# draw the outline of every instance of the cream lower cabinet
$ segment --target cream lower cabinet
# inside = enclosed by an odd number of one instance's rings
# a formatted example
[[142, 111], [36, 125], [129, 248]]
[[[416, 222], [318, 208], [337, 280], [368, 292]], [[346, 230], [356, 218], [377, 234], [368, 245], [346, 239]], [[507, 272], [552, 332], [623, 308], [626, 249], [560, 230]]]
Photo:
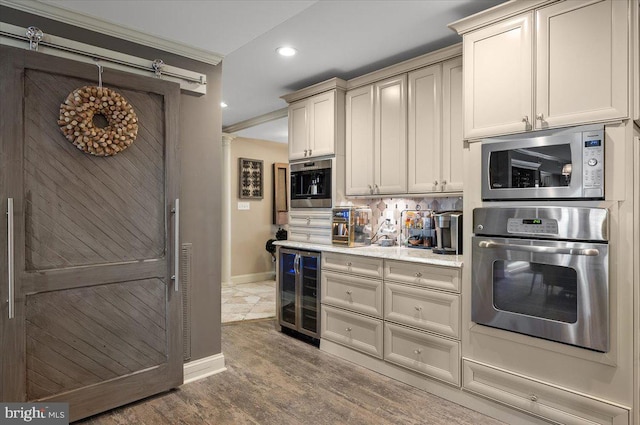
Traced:
[[630, 425], [630, 412], [625, 408], [566, 389], [531, 378], [468, 359], [463, 359], [463, 389], [541, 418], [554, 423], [569, 425]]
[[346, 150], [345, 191], [347, 195], [370, 195], [407, 193], [406, 159], [406, 94], [407, 76], [403, 74], [374, 84], [348, 91], [346, 95], [346, 131], [345, 142]]
[[292, 241], [301, 242], [305, 242], [323, 244], [331, 244], [331, 211], [326, 211], [326, 209], [292, 209], [289, 213], [288, 239]]
[[373, 356], [392, 364], [459, 387], [461, 382], [460, 361], [460, 306], [459, 283], [461, 271], [457, 268], [434, 266], [426, 264], [331, 253], [322, 253], [322, 282], [321, 286], [322, 322], [321, 338]]
[[385, 262], [384, 283], [385, 288], [384, 303], [385, 336], [384, 345], [384, 360], [457, 386], [461, 385], [460, 360], [460, 298], [459, 291], [460, 269], [450, 268], [390, 260]]
[[326, 339], [373, 356], [379, 358], [383, 358], [383, 332], [382, 309], [383, 290], [382, 285], [383, 260], [363, 257], [330, 253], [323, 253], [321, 262], [322, 268], [321, 303], [322, 307], [321, 338]]
[[[526, 12], [486, 26], [472, 18], [453, 24], [453, 28], [462, 28], [463, 40], [465, 106], [464, 114], [464, 139], [475, 139], [486, 136], [514, 133], [629, 117], [628, 40], [628, 2], [616, 0], [588, 0], [584, 1], [563, 1]], [[466, 28], [481, 28], [465, 33]]]
[[463, 150], [462, 117], [462, 57], [452, 59], [408, 73], [408, 150], [407, 155], [408, 193], [462, 192], [462, 181], [463, 167], [461, 162]]

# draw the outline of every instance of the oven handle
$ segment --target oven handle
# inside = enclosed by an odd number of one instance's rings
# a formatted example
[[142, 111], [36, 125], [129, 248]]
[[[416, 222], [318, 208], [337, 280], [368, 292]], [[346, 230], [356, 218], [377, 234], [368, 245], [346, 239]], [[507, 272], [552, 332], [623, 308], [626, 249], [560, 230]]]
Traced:
[[502, 248], [508, 250], [530, 252], [534, 253], [557, 254], [582, 255], [583, 256], [598, 256], [600, 252], [596, 249], [586, 249], [566, 248], [546, 247], [540, 246], [518, 245], [499, 243], [492, 241], [480, 241], [478, 246], [481, 248]]

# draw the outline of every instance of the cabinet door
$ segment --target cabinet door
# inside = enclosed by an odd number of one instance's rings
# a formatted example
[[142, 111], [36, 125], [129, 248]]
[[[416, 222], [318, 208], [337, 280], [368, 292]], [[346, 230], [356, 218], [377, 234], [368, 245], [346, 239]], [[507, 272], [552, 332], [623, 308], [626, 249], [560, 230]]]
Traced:
[[440, 63], [409, 73], [408, 78], [408, 153], [407, 157], [408, 167], [408, 193], [420, 193], [440, 191], [440, 184], [441, 130], [442, 68]]
[[346, 129], [345, 148], [346, 174], [345, 178], [346, 184], [345, 190], [347, 195], [368, 195], [372, 193], [374, 178], [374, 161], [373, 86], [367, 86], [346, 92]]
[[441, 177], [442, 192], [463, 192], [463, 147], [464, 143], [462, 126], [463, 118], [462, 108], [463, 104], [463, 79], [462, 58], [456, 58], [442, 63], [443, 77], [443, 116], [441, 156], [442, 160]]
[[630, 92], [628, 85], [628, 69], [627, 2], [612, 0], [596, 0], [577, 2], [561, 2], [536, 11], [537, 32], [536, 37], [536, 77], [535, 128], [543, 128], [627, 117]]
[[310, 132], [308, 151], [308, 157], [315, 157], [327, 155], [331, 155], [335, 153], [335, 91], [330, 91], [313, 97], [308, 100], [308, 104]]
[[374, 101], [375, 109], [374, 129], [375, 149], [375, 162], [374, 171], [375, 175], [374, 190], [375, 194], [384, 194], [407, 193], [406, 153], [407, 135], [406, 128], [406, 90], [407, 76], [403, 75], [380, 81], [374, 85], [375, 95]]
[[532, 112], [532, 32], [533, 12], [508, 19], [465, 35], [463, 42], [464, 80], [465, 99], [464, 114], [464, 138], [471, 139], [491, 135], [521, 132], [531, 129]]
[[309, 118], [308, 114], [307, 101], [304, 100], [299, 102], [294, 103], [289, 106], [288, 121], [288, 128], [289, 134], [288, 138], [289, 154], [289, 160], [301, 159], [307, 156], [309, 141], [309, 129], [308, 125]]

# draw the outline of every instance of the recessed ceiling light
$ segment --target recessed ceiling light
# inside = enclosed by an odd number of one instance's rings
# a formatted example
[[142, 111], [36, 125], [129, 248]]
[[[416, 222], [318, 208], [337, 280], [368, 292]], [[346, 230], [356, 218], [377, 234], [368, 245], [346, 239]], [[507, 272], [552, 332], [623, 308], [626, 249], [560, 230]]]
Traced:
[[290, 56], [294, 56], [297, 52], [297, 50], [291, 47], [285, 46], [275, 49], [280, 55], [289, 57]]
[[225, 108], [229, 106], [224, 102], [221, 102], [220, 104], [221, 108]]

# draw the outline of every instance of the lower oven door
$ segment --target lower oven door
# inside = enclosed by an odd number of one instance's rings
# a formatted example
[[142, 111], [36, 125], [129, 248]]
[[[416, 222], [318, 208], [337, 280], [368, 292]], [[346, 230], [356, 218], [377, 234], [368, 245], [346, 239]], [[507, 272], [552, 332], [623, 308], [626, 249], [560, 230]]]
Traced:
[[472, 237], [472, 320], [476, 323], [604, 352], [609, 351], [609, 300], [608, 245], [604, 243], [592, 243], [484, 237]]

